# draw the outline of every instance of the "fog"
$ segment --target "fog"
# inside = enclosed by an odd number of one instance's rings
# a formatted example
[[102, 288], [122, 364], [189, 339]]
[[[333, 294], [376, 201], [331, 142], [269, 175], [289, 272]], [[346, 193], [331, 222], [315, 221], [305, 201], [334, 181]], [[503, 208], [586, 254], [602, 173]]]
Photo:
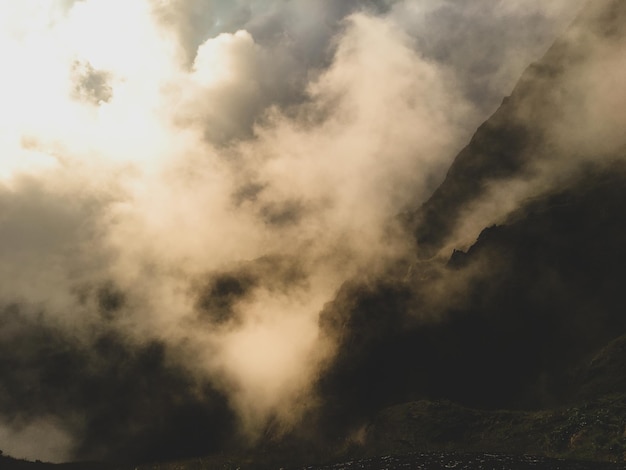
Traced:
[[[120, 423], [133, 424], [147, 443], [138, 455], [144, 459], [158, 443], [144, 428], [142, 413], [133, 413], [136, 397], [114, 396], [65, 402], [56, 396], [82, 397], [82, 374], [131, 385], [145, 374], [185, 402], [222, 410], [206, 422], [228, 430], [232, 414], [233, 434], [252, 443], [266, 432], [287, 433], [321, 400], [311, 388], [334, 354], [333, 338], [319, 330], [318, 315], [346, 280], [372, 278], [415, 256], [415, 242], [400, 226], [397, 214], [418, 207], [438, 185], [455, 155], [513, 87], [525, 67], [542, 54], [574, 18], [582, 2], [520, 0], [495, 2], [407, 1], [325, 1], [97, 0], [37, 2], [0, 2], [0, 56], [3, 62], [0, 102], [0, 335], [11, 344], [1, 368], [5, 385], [0, 385], [0, 449], [17, 457], [57, 461], [118, 455], [128, 449], [115, 436], [116, 423], [94, 425], [90, 417], [121, 411]], [[555, 143], [580, 146], [562, 134], [580, 136], [615, 99], [604, 92], [622, 81], [606, 73], [607, 84], [595, 81], [596, 69], [585, 68], [568, 87], [592, 89], [586, 114], [564, 112], [574, 120], [553, 129]], [[625, 67], [609, 48], [593, 67]], [[617, 123], [601, 139], [604, 146], [623, 145]], [[152, 414], [173, 406], [166, 398], [152, 402]], [[113, 367], [117, 351], [129, 365], [121, 373]], [[69, 374], [66, 382], [47, 379], [61, 370]], [[60, 349], [64, 363], [44, 361]], [[103, 337], [113, 345], [100, 351]], [[625, 108], [614, 106], [611, 117]]]

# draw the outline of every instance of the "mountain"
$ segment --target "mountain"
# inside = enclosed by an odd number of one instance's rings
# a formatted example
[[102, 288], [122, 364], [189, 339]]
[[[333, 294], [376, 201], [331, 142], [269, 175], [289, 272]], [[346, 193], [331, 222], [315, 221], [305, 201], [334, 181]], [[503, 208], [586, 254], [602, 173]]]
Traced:
[[[587, 94], [584, 77], [616, 72], [598, 66], [598, 54], [617, 58], [626, 45], [626, 1], [591, 2], [572, 25], [537, 64], [530, 66], [510, 96], [457, 156], [441, 186], [414, 215], [413, 226], [420, 255], [407, 272], [396, 277], [346, 284], [321, 317], [323, 329], [336, 337], [340, 348], [336, 359], [319, 382], [320, 395], [326, 399], [321, 418], [329, 433], [346, 433], [375, 418], [381, 408], [413, 400], [449, 400], [466, 407], [487, 410], [505, 409], [523, 411], [569, 406], [575, 397], [591, 398], [571, 380], [573, 371], [611, 341], [626, 333], [626, 296], [622, 293], [626, 280], [626, 142], [623, 133], [609, 143], [602, 126], [614, 126], [612, 117], [603, 121], [593, 85]], [[469, 214], [486, 223], [469, 249], [452, 249]], [[476, 208], [498, 204], [510, 197], [512, 203], [493, 220], [492, 213], [481, 214]], [[588, 124], [565, 133], [572, 122]], [[591, 115], [600, 120], [597, 137]], [[610, 90], [617, 98], [622, 90]]]
[[599, 396], [622, 394], [626, 389], [626, 336], [622, 336], [610, 342], [590, 359], [581, 364], [572, 375], [571, 388], [575, 391], [572, 401], [580, 401], [589, 400]]
[[[336, 319], [343, 311], [342, 349], [333, 367], [322, 381], [325, 395], [336, 398], [335, 408], [355, 417], [389, 404], [412, 398], [450, 399], [474, 407], [527, 409], [558, 404], [567, 393], [562, 389], [567, 381], [563, 373], [616, 337], [626, 332], [626, 298], [623, 293], [626, 252], [626, 225], [621, 214], [626, 213], [626, 165], [616, 164], [608, 169], [587, 172], [585, 178], [528, 204], [513, 215], [509, 223], [486, 228], [467, 253], [456, 252], [447, 265], [422, 278], [418, 275], [390, 286], [378, 284], [346, 287], [336, 309], [327, 315]], [[443, 298], [433, 297], [433, 292], [442, 294]]]
[[[603, 0], [587, 4], [577, 19], [564, 34], [548, 51], [542, 59], [528, 68], [509, 97], [505, 98], [499, 109], [476, 132], [470, 142], [455, 159], [441, 185], [414, 215], [413, 221], [415, 234], [423, 256], [429, 256], [439, 249], [458, 223], [464, 209], [485, 194], [490, 184], [526, 173], [537, 160], [548, 158], [553, 149], [553, 143], [545, 129], [553, 123], [565, 120], [568, 113], [572, 112], [571, 104], [579, 98], [576, 94], [580, 90], [572, 89], [571, 83], [585, 66], [595, 60], [598, 50], [589, 43], [602, 43], [619, 49], [624, 47], [626, 32], [623, 25], [626, 20], [626, 5], [620, 0]], [[586, 155], [592, 161], [596, 155]]]

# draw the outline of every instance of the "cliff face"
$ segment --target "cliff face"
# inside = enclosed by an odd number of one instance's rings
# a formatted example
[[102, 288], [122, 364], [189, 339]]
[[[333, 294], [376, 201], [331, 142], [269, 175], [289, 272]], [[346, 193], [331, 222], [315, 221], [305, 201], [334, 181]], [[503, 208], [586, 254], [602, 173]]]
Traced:
[[[529, 176], [544, 159], [569, 158], [561, 142], [563, 130], [555, 131], [559, 127], [572, 127], [573, 123], [589, 127], [584, 116], [594, 104], [589, 104], [582, 95], [587, 93], [585, 80], [593, 80], [593, 74], [616, 73], [597, 64], [598, 57], [626, 49], [626, 3], [618, 0], [606, 0], [588, 3], [577, 19], [563, 35], [547, 52], [543, 58], [528, 68], [509, 97], [505, 98], [500, 108], [478, 129], [468, 145], [457, 156], [440, 186], [414, 215], [413, 221], [417, 240], [422, 256], [426, 258], [440, 249], [459, 223], [465, 209], [484, 195], [490, 186], [514, 177]], [[593, 161], [599, 157], [606, 158], [606, 149], [598, 148], [596, 156], [593, 149], [585, 149], [587, 155], [577, 155], [578, 159]], [[622, 157], [613, 149], [609, 149], [612, 157]], [[597, 100], [593, 93], [589, 92], [588, 100]], [[623, 70], [618, 70], [619, 77], [623, 77]], [[610, 92], [620, 95], [619, 89]], [[571, 115], [580, 114], [580, 120]], [[580, 78], [586, 74], [591, 77]], [[619, 97], [615, 107], [620, 104]]]

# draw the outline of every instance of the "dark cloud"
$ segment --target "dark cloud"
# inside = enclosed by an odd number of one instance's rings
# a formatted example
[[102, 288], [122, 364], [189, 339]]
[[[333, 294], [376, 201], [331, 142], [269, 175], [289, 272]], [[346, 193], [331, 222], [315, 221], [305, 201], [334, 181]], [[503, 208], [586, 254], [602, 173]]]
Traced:
[[101, 458], [136, 461], [151, 459], [169, 459], [205, 454], [209, 451], [223, 448], [233, 436], [234, 418], [223, 395], [217, 392], [209, 382], [199, 382], [170, 362], [165, 344], [152, 340], [138, 345], [128, 341], [118, 332], [103, 326], [86, 338], [78, 340], [67, 335], [64, 331], [45, 325], [22, 314], [18, 306], [7, 306], [2, 309], [1, 324], [2, 337], [0, 371], [3, 378], [0, 395], [0, 420], [5, 423], [27, 422], [34, 419], [57, 419], [75, 438], [72, 458], [93, 459]]
[[75, 84], [72, 90], [72, 97], [78, 100], [86, 102], [90, 104], [98, 105], [109, 102], [113, 96], [113, 91], [110, 82], [111, 78], [108, 72], [94, 69], [89, 62], [85, 62], [75, 61], [72, 67], [72, 74]]
[[256, 290], [276, 291], [286, 293], [295, 288], [305, 286], [307, 281], [307, 273], [297, 258], [293, 258], [281, 256], [267, 256], [250, 262], [243, 264], [236, 269], [210, 274], [193, 289], [194, 295], [197, 299], [196, 307], [201, 319], [208, 319], [210, 323], [219, 324], [236, 321], [240, 312], [237, 304], [250, 299]]

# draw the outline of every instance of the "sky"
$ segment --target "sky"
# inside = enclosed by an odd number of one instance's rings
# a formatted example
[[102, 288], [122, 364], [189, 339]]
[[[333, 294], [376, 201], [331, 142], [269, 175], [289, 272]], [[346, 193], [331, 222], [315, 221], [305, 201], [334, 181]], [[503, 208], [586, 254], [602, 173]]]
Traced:
[[110, 437], [92, 433], [89, 416], [102, 405], [95, 401], [58, 408], [55, 400], [16, 399], [16, 390], [39, 390], [44, 397], [65, 389], [45, 382], [39, 358], [50, 356], [28, 343], [43, 335], [55, 351], [62, 347], [84, 357], [85, 369], [113, 370], [95, 354], [104, 336], [133, 357], [157, 343], [165, 378], [185, 384], [180, 394], [202, 403], [194, 388], [208, 383], [234, 416], [234, 432], [254, 442], [272, 423], [287, 433], [317, 401], [311, 387], [334, 352], [334, 344], [319, 330], [319, 313], [348, 279], [374, 277], [415, 252], [414, 241], [399, 227], [396, 215], [419, 206], [438, 185], [455, 155], [510, 91], [527, 65], [540, 57], [577, 14], [582, 0], [481, 0], [470, 2], [447, 0], [256, 0], [252, 1], [186, 0], [0, 0], [0, 264], [0, 337], [14, 349], [15, 363], [4, 362], [5, 385], [0, 384], [0, 449], [17, 457], [56, 461], [107, 454]]

